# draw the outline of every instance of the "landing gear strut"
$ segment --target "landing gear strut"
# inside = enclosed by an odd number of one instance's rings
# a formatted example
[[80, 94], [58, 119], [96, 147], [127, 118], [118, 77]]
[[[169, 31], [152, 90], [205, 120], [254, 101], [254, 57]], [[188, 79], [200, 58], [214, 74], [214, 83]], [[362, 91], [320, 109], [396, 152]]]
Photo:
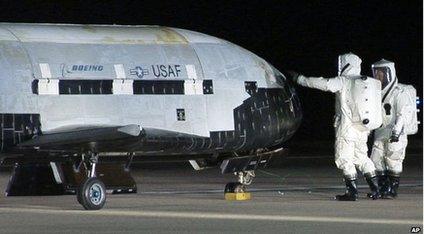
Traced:
[[255, 175], [254, 171], [240, 171], [242, 172], [237, 172], [233, 173], [238, 177], [238, 182], [232, 182], [228, 183], [225, 187], [224, 193], [226, 200], [246, 200], [250, 199], [250, 194], [246, 192], [246, 186], [251, 184]]
[[95, 153], [89, 153], [88, 158], [86, 154], [82, 156], [83, 160], [82, 160], [87, 170], [87, 179], [82, 183], [78, 189], [77, 194], [77, 199], [80, 204], [87, 210], [97, 210], [101, 209], [104, 205], [106, 201], [106, 189], [104, 183], [96, 177], [96, 165], [98, 161], [98, 155]]
[[238, 182], [244, 185], [250, 185], [252, 183], [253, 179], [255, 176], [255, 172], [253, 171], [245, 171], [241, 172], [237, 172], [234, 174], [238, 176]]

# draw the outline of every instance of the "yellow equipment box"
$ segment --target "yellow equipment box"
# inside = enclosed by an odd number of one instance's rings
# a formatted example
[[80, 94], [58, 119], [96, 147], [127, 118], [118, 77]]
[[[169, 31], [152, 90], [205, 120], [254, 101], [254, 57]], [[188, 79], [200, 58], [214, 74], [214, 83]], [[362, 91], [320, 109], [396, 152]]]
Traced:
[[233, 201], [234, 200], [238, 201], [249, 200], [251, 199], [251, 193], [244, 192], [246, 193], [225, 193], [225, 200], [229, 200]]

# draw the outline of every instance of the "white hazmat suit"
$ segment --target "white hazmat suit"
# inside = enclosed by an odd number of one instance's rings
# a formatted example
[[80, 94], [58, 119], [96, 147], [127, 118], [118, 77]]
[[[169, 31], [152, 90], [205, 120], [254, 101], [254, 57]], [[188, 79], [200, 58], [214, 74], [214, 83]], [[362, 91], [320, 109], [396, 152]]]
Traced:
[[[313, 77], [307, 77], [300, 75], [295, 79], [297, 83], [303, 86], [331, 92], [336, 94], [335, 120], [334, 124], [336, 132], [335, 151], [335, 162], [338, 168], [342, 170], [345, 178], [347, 189], [347, 193], [356, 193], [349, 200], [356, 200], [357, 196], [356, 186], [355, 182], [357, 173], [356, 168], [358, 168], [366, 177], [372, 191], [376, 189], [376, 181], [370, 181], [375, 179], [375, 168], [373, 162], [368, 158], [367, 151], [367, 141], [370, 130], [377, 128], [381, 125], [381, 84], [378, 80], [365, 76], [361, 76], [361, 59], [356, 55], [349, 53], [339, 56], [339, 69], [338, 76], [333, 78]], [[352, 184], [347, 184], [349, 180]]]
[[407, 119], [405, 117], [412, 111], [409, 104], [410, 98], [405, 89], [405, 85], [399, 84], [397, 80], [394, 63], [383, 59], [373, 64], [372, 67], [374, 77], [381, 79], [383, 86], [383, 101], [382, 105], [383, 109], [383, 122], [382, 127], [375, 130], [374, 135], [374, 141], [371, 158], [375, 165], [383, 195], [390, 195], [396, 198], [400, 174], [402, 171], [402, 164], [405, 157], [405, 152], [408, 141], [406, 132], [404, 130]]

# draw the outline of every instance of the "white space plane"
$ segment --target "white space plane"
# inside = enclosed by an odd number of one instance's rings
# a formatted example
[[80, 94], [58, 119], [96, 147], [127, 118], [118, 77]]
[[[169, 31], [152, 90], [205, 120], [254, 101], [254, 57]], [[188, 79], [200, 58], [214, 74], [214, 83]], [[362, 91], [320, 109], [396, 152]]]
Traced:
[[282, 143], [292, 136], [300, 124], [302, 116], [300, 103], [295, 91], [285, 76], [264, 60], [252, 53], [227, 41], [200, 33], [181, 29], [157, 26], [125, 26], [0, 23], [0, 129], [1, 163], [15, 167], [6, 191], [6, 195], [35, 195], [76, 193], [78, 200], [85, 209], [101, 209], [105, 203], [107, 190], [118, 192], [136, 192], [135, 183], [129, 175], [129, 166], [132, 162], [154, 160], [188, 161], [196, 169], [220, 165], [222, 173], [236, 173], [239, 181], [227, 184], [225, 192], [241, 191], [250, 183], [256, 168], [266, 165], [269, 159], [282, 151]]

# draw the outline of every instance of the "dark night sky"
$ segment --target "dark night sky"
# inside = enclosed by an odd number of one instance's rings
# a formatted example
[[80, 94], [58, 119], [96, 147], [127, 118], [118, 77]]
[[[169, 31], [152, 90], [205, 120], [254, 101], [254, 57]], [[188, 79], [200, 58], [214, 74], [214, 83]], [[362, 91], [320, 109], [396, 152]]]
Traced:
[[[337, 69], [337, 55], [351, 51], [359, 55], [363, 61], [362, 68], [364, 74], [370, 75], [370, 65], [379, 59], [384, 58], [395, 62], [400, 83], [413, 84], [422, 97], [423, 65], [422, 57], [423, 51], [423, 1], [310, 1], [306, 2], [296, 1], [209, 1], [123, 1], [96, 3], [88, 1], [37, 1], [1, 1], [0, 9], [0, 21], [7, 22], [87, 23], [98, 24], [150, 24], [177, 27], [201, 32], [222, 38], [238, 44], [262, 57], [281, 70], [289, 69], [296, 70], [306, 75], [335, 76]], [[334, 111], [334, 98], [332, 94], [302, 88], [298, 88], [302, 99], [305, 118], [296, 138], [314, 138], [329, 139], [333, 137], [332, 118]]]

